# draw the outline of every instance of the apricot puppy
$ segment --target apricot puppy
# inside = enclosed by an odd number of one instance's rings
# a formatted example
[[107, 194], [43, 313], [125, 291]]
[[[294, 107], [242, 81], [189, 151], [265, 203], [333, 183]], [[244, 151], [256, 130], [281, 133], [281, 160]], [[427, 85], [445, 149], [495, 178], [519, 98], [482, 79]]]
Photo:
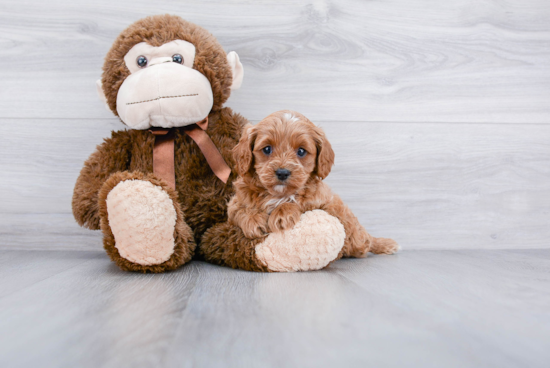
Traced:
[[247, 127], [237, 146], [233, 150], [237, 170], [240, 176], [234, 183], [235, 193], [228, 206], [229, 223], [240, 227], [247, 238], [254, 239], [265, 237], [270, 233], [280, 232], [294, 227], [303, 213], [318, 209], [325, 211], [339, 220], [345, 229], [345, 238], [344, 245], [337, 259], [343, 257], [364, 257], [367, 252], [391, 254], [398, 250], [398, 244], [391, 239], [375, 238], [368, 234], [352, 212], [343, 202], [323, 181], [329, 174], [334, 162], [334, 152], [323, 131], [300, 113], [285, 110], [271, 114], [256, 125]]

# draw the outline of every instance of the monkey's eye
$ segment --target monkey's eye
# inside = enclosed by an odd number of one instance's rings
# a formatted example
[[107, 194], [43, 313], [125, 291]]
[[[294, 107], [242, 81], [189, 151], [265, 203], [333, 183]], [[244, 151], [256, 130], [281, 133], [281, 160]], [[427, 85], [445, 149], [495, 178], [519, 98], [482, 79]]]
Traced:
[[138, 56], [136, 60], [137, 65], [141, 68], [143, 68], [147, 66], [147, 62], [148, 62], [147, 58], [145, 56], [141, 55], [142, 56]]
[[307, 153], [307, 151], [305, 149], [301, 148], [299, 148], [297, 152], [297, 155], [300, 157], [304, 157]]
[[267, 146], [263, 148], [262, 151], [264, 154], [269, 155], [272, 153], [272, 148], [271, 146]]
[[183, 63], [183, 59], [182, 55], [178, 54], [174, 54], [172, 57], [173, 62], [175, 62], [179, 64], [182, 64]]

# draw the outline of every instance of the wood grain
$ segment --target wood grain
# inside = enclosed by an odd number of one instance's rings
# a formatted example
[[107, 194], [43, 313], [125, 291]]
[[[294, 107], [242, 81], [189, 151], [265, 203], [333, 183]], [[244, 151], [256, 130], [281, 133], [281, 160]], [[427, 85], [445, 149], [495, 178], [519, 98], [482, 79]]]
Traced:
[[[377, 236], [394, 237], [405, 249], [502, 248], [547, 248], [550, 232], [550, 124], [482, 124], [323, 122], [323, 127], [336, 152], [336, 164], [327, 181], [352, 209], [369, 232]], [[100, 233], [79, 229], [71, 214], [71, 200], [74, 184], [84, 161], [111, 129], [119, 129], [121, 124], [113, 120], [61, 120], [7, 119], [5, 131], [10, 138], [4, 145], [10, 155], [0, 155], [0, 165], [4, 171], [4, 177], [0, 184], [0, 245], [12, 249], [101, 249]], [[56, 126], [56, 130], [39, 131], [32, 128], [40, 124]]]
[[[8, 275], [15, 286], [11, 293], [0, 295], [0, 364], [4, 367], [152, 367], [434, 367], [546, 367], [550, 356], [550, 298], [547, 291], [550, 286], [550, 250], [516, 250], [404, 251], [395, 255], [341, 260], [325, 271], [285, 274], [261, 274], [227, 269], [195, 261], [174, 272], [156, 275], [129, 274], [118, 270], [106, 257], [94, 252], [0, 252], [0, 258], [9, 257], [11, 269], [0, 268], [0, 276]], [[55, 268], [46, 278], [44, 270]]]
[[33, 1], [0, 3], [0, 54], [2, 58], [0, 100], [0, 117], [29, 118], [108, 118], [112, 115], [103, 109], [95, 94], [95, 80], [99, 78], [103, 57], [120, 31], [139, 18], [158, 13], [178, 14], [209, 29], [228, 51], [237, 50], [245, 67], [245, 81], [241, 90], [235, 92], [229, 103], [248, 118], [257, 120], [274, 111], [286, 108], [298, 110], [318, 121], [337, 121], [549, 123], [550, 110], [550, 3], [545, 0], [486, 1], [474, 4], [468, 0], [457, 0], [451, 4], [426, 0], [412, 2], [404, 0], [384, 1], [264, 1], [260, 2], [234, 1], [223, 2], [198, 0], [179, 2], [164, 0], [154, 2], [139, 0], [110, 1], [58, 0], [51, 2]]

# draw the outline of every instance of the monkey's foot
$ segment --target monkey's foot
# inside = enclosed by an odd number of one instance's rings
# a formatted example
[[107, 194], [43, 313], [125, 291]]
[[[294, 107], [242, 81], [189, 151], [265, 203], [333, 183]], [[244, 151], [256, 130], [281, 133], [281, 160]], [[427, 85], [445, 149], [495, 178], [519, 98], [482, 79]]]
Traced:
[[343, 226], [338, 219], [321, 210], [314, 210], [303, 213], [299, 222], [291, 229], [282, 232], [272, 233], [262, 242], [256, 245], [255, 252], [257, 259], [267, 266], [269, 270], [279, 272], [306, 271], [322, 269], [338, 257], [344, 245], [345, 231]]
[[153, 265], [162, 263], [168, 260], [174, 251], [175, 243], [174, 232], [176, 220], [176, 213], [172, 201], [166, 192], [148, 181], [136, 180], [121, 181], [107, 196], [107, 207], [109, 222], [115, 238], [116, 246], [121, 256], [134, 263], [142, 265]]
[[117, 173], [106, 182], [101, 194], [104, 199], [102, 212], [106, 212], [106, 217], [102, 216], [102, 228], [105, 236], [104, 245], [112, 259], [122, 268], [126, 270], [148, 272], [160, 272], [175, 268], [184, 263], [191, 258], [194, 247], [190, 229], [184, 222], [175, 197], [175, 192], [169, 193], [170, 188], [166, 188], [162, 182], [154, 178], [134, 173]]

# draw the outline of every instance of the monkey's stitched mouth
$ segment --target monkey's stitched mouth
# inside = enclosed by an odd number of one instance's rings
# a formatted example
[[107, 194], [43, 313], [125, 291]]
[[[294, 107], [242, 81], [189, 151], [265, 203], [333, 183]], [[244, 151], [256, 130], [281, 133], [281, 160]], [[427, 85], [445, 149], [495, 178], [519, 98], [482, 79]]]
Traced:
[[170, 98], [188, 97], [191, 96], [198, 96], [198, 94], [189, 94], [185, 95], [169, 96], [161, 96], [153, 99], [135, 102], [126, 103], [126, 105], [129, 105], [142, 103], [156, 101], [161, 99]]

